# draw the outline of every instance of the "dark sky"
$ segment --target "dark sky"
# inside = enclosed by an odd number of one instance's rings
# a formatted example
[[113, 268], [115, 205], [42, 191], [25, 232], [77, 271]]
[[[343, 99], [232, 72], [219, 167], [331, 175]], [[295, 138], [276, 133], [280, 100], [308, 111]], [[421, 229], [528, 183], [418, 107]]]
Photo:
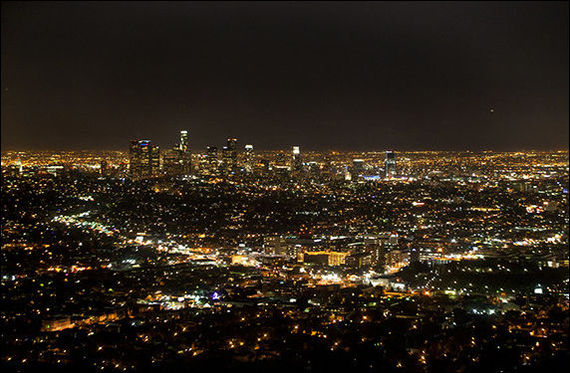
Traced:
[[192, 148], [202, 150], [207, 144], [221, 145], [228, 136], [237, 137], [241, 145], [251, 143], [258, 149], [288, 148], [298, 144], [304, 149], [336, 149], [357, 150], [488, 149], [503, 150], [568, 148], [568, 82], [568, 2], [379, 3], [106, 3], [2, 3], [2, 149], [126, 149], [131, 138], [149, 138], [163, 147], [175, 145], [179, 129], [188, 129]]

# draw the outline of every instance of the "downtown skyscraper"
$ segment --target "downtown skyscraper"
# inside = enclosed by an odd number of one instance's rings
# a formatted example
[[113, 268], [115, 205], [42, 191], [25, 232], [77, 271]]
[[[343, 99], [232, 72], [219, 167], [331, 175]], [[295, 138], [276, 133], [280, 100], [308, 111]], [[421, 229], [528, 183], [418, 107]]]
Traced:
[[222, 149], [222, 166], [223, 170], [222, 171], [226, 174], [231, 174], [237, 171], [237, 138], [227, 138], [227, 144]]
[[388, 178], [394, 177], [396, 174], [396, 156], [394, 151], [386, 151], [385, 166], [385, 177]]
[[164, 174], [169, 176], [186, 175], [191, 172], [191, 155], [189, 147], [188, 131], [183, 129], [180, 133], [180, 141], [172, 148], [164, 152], [163, 163], [163, 170]]
[[129, 177], [133, 179], [141, 179], [159, 176], [160, 172], [160, 151], [159, 147], [152, 144], [151, 140], [132, 140], [129, 149]]

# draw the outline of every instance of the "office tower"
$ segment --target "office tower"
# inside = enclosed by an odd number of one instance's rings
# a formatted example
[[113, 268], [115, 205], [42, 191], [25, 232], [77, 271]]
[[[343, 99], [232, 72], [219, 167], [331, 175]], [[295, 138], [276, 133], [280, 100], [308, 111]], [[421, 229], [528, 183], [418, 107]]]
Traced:
[[160, 172], [160, 165], [161, 167], [160, 160], [160, 150], [159, 146], [153, 146], [150, 150], [150, 166], [151, 168], [150, 173], [154, 178], [154, 176], [158, 176]]
[[174, 146], [174, 147], [163, 152], [163, 170], [165, 175], [172, 176], [189, 174], [191, 170], [191, 154], [189, 149], [188, 132], [189, 131], [183, 130], [180, 133], [180, 142]]
[[210, 174], [211, 175], [217, 174], [218, 170], [218, 148], [214, 146], [207, 146], [205, 157], [206, 173]]
[[237, 139], [233, 138], [227, 140], [227, 145], [230, 151], [230, 162], [231, 172], [236, 172], [237, 168]]
[[345, 258], [345, 264], [349, 267], [356, 269], [365, 268], [369, 269], [372, 265], [372, 257], [371, 253], [367, 252], [360, 252], [356, 253], [352, 253]]
[[300, 151], [300, 147], [298, 146], [294, 146], [293, 149], [293, 153], [292, 170], [295, 171], [302, 171], [302, 165], [303, 167]]
[[180, 175], [184, 173], [180, 155], [182, 155], [178, 147], [175, 147], [171, 149], [166, 149], [163, 153], [163, 170], [165, 175], [170, 176]]
[[253, 172], [253, 145], [245, 145], [244, 162], [244, 166], [245, 172], [249, 173]]
[[143, 170], [143, 155], [142, 146], [149, 146], [146, 144], [141, 146], [138, 144], [144, 141], [131, 140], [129, 150], [129, 178], [135, 179], [141, 177]]
[[233, 138], [227, 138], [227, 145], [223, 147], [222, 152], [223, 173], [227, 174], [231, 174], [237, 172], [237, 139]]
[[188, 131], [184, 130], [180, 131], [180, 140], [179, 149], [183, 152], [188, 152], [189, 148], [188, 137]]
[[188, 133], [187, 129], [180, 131], [180, 140], [178, 156], [179, 156], [180, 170], [181, 174], [188, 175], [191, 171], [191, 154], [189, 146]]
[[158, 146], [153, 146], [151, 140], [133, 140], [131, 142], [129, 154], [129, 176], [133, 179], [143, 179], [158, 176], [160, 168], [160, 150]]
[[385, 177], [387, 178], [394, 177], [396, 174], [396, 157], [395, 152], [391, 151], [386, 151], [385, 166]]
[[264, 240], [263, 247], [264, 253], [267, 255], [285, 255], [287, 247], [286, 239], [280, 236], [270, 236], [268, 237], [264, 237], [263, 242]]
[[151, 177], [155, 177], [160, 175], [160, 148], [157, 146], [152, 146], [150, 149], [150, 170], [149, 172]]
[[230, 161], [230, 150], [228, 146], [227, 145], [222, 147], [221, 152], [221, 168], [222, 174], [228, 174], [230, 166], [229, 167]]

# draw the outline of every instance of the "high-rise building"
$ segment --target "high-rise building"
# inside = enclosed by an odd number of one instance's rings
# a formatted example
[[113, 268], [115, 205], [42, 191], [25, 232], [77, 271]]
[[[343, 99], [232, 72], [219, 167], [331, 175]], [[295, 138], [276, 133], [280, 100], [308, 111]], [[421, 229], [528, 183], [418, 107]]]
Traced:
[[133, 140], [131, 142], [129, 154], [129, 176], [133, 179], [141, 179], [154, 177], [159, 175], [160, 167], [160, 150], [158, 146], [154, 146], [150, 140]]
[[171, 149], [166, 149], [163, 153], [163, 171], [165, 175], [171, 176], [180, 175], [184, 173], [183, 166], [181, 162], [181, 151], [177, 148], [179, 147], [175, 147]]
[[298, 146], [293, 146], [293, 151], [292, 170], [295, 171], [302, 171], [303, 163], [302, 165], [302, 160], [300, 152], [300, 147]]
[[218, 148], [215, 146], [207, 146], [205, 157], [206, 171], [208, 173], [212, 175], [213, 175], [217, 174], [218, 170]]
[[160, 150], [159, 146], [152, 146], [150, 154], [150, 174], [154, 177], [159, 175], [160, 173]]
[[385, 177], [387, 178], [394, 177], [396, 174], [396, 156], [394, 151], [386, 151], [385, 166]]
[[183, 152], [188, 152], [189, 150], [188, 136], [188, 132], [187, 130], [184, 130], [180, 131], [180, 140], [179, 149]]
[[163, 170], [165, 174], [170, 176], [179, 175], [185, 175], [190, 173], [191, 169], [191, 154], [189, 150], [188, 131], [182, 130], [180, 133], [180, 142], [172, 148], [165, 151], [163, 155]]
[[237, 170], [237, 139], [233, 138], [227, 138], [227, 145], [222, 148], [222, 154], [223, 172], [227, 174], [235, 173]]
[[245, 145], [244, 160], [244, 166], [245, 172], [249, 173], [253, 172], [253, 145]]
[[264, 238], [263, 248], [266, 255], [285, 255], [287, 247], [286, 239], [280, 236], [270, 236]]
[[181, 167], [182, 174], [189, 174], [191, 171], [191, 154], [189, 145], [188, 134], [188, 130], [181, 130], [180, 133], [179, 156], [179, 160]]

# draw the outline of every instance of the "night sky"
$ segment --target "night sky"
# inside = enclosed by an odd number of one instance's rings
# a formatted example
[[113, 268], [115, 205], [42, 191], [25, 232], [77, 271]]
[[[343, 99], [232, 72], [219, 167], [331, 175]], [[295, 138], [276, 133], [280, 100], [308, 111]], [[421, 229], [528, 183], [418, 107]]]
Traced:
[[569, 140], [568, 3], [488, 3], [271, 3], [2, 3], [2, 149], [127, 149], [130, 138], [149, 138], [163, 147], [174, 146], [180, 129], [189, 129], [192, 151], [202, 151], [206, 145], [222, 145], [226, 137], [237, 137], [240, 145], [253, 144], [256, 149], [289, 149], [292, 144], [307, 150], [361, 150], [492, 149], [496, 150], [567, 149]]

